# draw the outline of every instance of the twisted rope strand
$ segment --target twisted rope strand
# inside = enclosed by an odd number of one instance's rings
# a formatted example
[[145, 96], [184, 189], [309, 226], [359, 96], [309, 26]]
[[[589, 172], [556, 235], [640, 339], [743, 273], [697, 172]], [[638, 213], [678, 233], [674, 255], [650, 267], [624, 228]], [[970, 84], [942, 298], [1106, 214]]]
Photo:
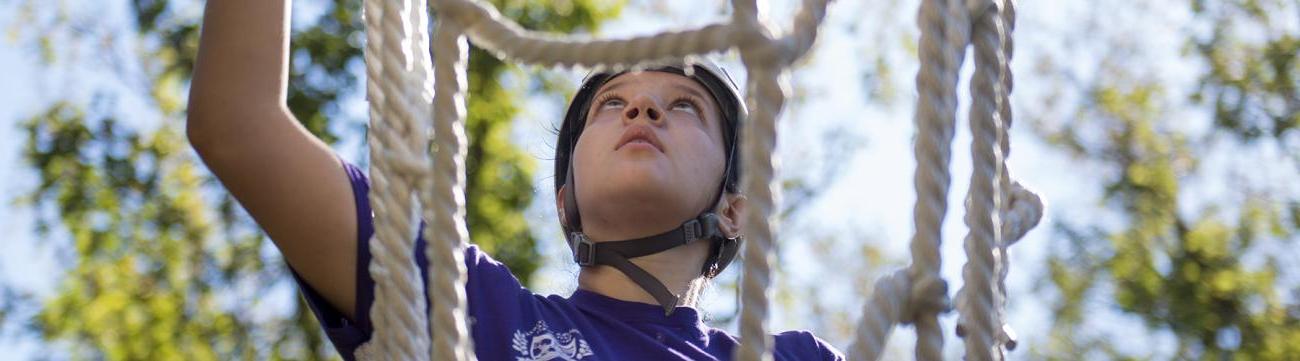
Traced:
[[[383, 154], [385, 142], [379, 140], [378, 134], [387, 131], [378, 129], [384, 125], [383, 119], [385, 102], [380, 81], [382, 74], [382, 62], [379, 57], [383, 50], [382, 45], [381, 25], [383, 1], [364, 1], [363, 6], [363, 19], [367, 30], [365, 34], [367, 39], [363, 55], [367, 71], [366, 90], [371, 125], [367, 135], [367, 142], [371, 154]], [[369, 201], [377, 213], [375, 221], [376, 231], [366, 243], [373, 255], [380, 250], [377, 240], [382, 236], [387, 237], [388, 214], [383, 210], [389, 188], [387, 184], [387, 178], [382, 170], [387, 167], [386, 160], [375, 156], [371, 163], [371, 187], [368, 193]], [[362, 357], [366, 354], [381, 353], [392, 346], [377, 337], [376, 341], [367, 343], [367, 347], [363, 347], [356, 352], [356, 357]], [[372, 323], [376, 325], [387, 325], [393, 322], [388, 320], [388, 310], [381, 310], [377, 307], [372, 307], [371, 312]], [[372, 261], [367, 270], [377, 281], [389, 273], [379, 261]], [[376, 284], [377, 296], [380, 285]]]
[[731, 0], [731, 4], [733, 16], [732, 17], [732, 23], [739, 24], [754, 25], [755, 27], [764, 16], [761, 9], [759, 8], [756, 0]]
[[1012, 124], [1012, 111], [1010, 101], [1010, 95], [1013, 89], [1013, 80], [1010, 65], [1013, 53], [1013, 37], [1015, 22], [1015, 0], [1003, 0], [1003, 5], [997, 9], [1003, 27], [1000, 50], [1004, 60], [1001, 65], [1001, 92], [999, 92], [998, 111], [1001, 121], [997, 134], [998, 145], [1002, 154], [1000, 167], [1001, 171], [998, 178], [1001, 200], [998, 211], [999, 218], [1002, 224], [1002, 241], [996, 244], [997, 256], [995, 267], [998, 277], [995, 285], [996, 307], [995, 324], [1000, 326], [994, 349], [998, 360], [1006, 360], [1005, 351], [1013, 350], [1016, 346], [1015, 335], [1006, 319], [1007, 294], [1006, 283], [1010, 262], [1007, 249], [1012, 239], [1016, 239], [1020, 237], [1011, 238], [1007, 231], [1008, 219], [1012, 198], [1017, 192], [1013, 190], [1011, 178], [1005, 161], [1010, 156], [1009, 130]]
[[916, 78], [919, 96], [916, 113], [917, 136], [914, 145], [916, 168], [914, 177], [917, 199], [914, 209], [915, 228], [911, 246], [913, 262], [909, 271], [911, 281], [931, 284], [938, 292], [930, 292], [932, 299], [914, 299], [910, 301], [931, 307], [914, 308], [908, 317], [917, 328], [916, 356], [918, 360], [938, 360], [942, 358], [943, 335], [938, 323], [938, 314], [946, 310], [947, 300], [946, 286], [940, 275], [941, 256], [939, 252], [942, 239], [940, 232], [947, 209], [947, 196], [950, 183], [949, 166], [957, 103], [956, 94], [957, 75], [964, 56], [965, 41], [954, 35], [961, 26], [962, 13], [952, 11], [955, 7], [946, 0], [923, 0], [918, 17], [921, 33], [921, 67]]
[[777, 69], [751, 66], [748, 73], [748, 106], [752, 110], [742, 138], [746, 174], [742, 179], [745, 194], [749, 197], [749, 206], [745, 214], [744, 270], [741, 287], [741, 299], [744, 306], [741, 311], [740, 328], [742, 342], [735, 360], [770, 360], [769, 333], [766, 325], [771, 278], [770, 269], [775, 247], [773, 237], [778, 227], [774, 204], [779, 203], [780, 191], [779, 184], [775, 182], [774, 175], [779, 163], [774, 152], [776, 145], [776, 121], [788, 93], [785, 75]]
[[971, 84], [970, 128], [972, 133], [972, 169], [965, 221], [970, 229], [964, 245], [968, 259], [963, 268], [964, 285], [959, 294], [960, 323], [963, 327], [967, 358], [977, 360], [994, 360], [995, 333], [998, 329], [995, 293], [995, 247], [1000, 241], [1000, 222], [998, 213], [1002, 199], [999, 181], [1003, 164], [998, 135], [1001, 128], [1000, 110], [1002, 73], [1005, 66], [1001, 45], [1002, 34], [1001, 21], [996, 0], [979, 2], [980, 8], [971, 10], [974, 16], [972, 38], [974, 44], [976, 69]]
[[[803, 0], [800, 9], [795, 15], [790, 33], [786, 34], [780, 41], [785, 54], [795, 57], [801, 56], [807, 53], [815, 42], [818, 34], [819, 26], [824, 20], [828, 4], [828, 0]], [[784, 64], [792, 63], [795, 59], [785, 59]]]
[[[905, 273], [897, 273], [878, 281], [860, 322], [850, 352], [852, 359], [873, 360], [878, 359], [891, 327], [898, 322], [910, 322], [917, 326], [916, 357], [921, 360], [937, 360], [942, 358], [943, 337], [936, 316], [948, 308], [946, 284], [939, 275], [940, 261], [939, 247], [941, 242], [940, 230], [947, 207], [946, 199], [950, 180], [948, 171], [956, 110], [956, 84], [967, 41], [965, 30], [965, 12], [959, 1], [923, 0], [917, 19], [921, 29], [921, 67], [916, 78], [919, 97], [915, 119], [917, 135], [914, 147], [917, 163], [914, 180], [917, 191], [917, 201], [914, 207], [915, 228], [911, 246], [913, 263]], [[897, 319], [892, 316], [897, 307], [890, 304], [904, 298], [910, 306]]]
[[442, 52], [436, 60], [433, 127], [434, 141], [429, 151], [434, 155], [429, 165], [432, 176], [428, 178], [422, 194], [425, 200], [425, 217], [431, 220], [432, 227], [426, 228], [425, 237], [431, 245], [424, 250], [430, 262], [428, 296], [433, 303], [430, 313], [430, 332], [434, 335], [433, 360], [473, 360], [474, 354], [468, 331], [464, 285], [467, 279], [463, 253], [469, 238], [465, 220], [465, 158], [467, 153], [465, 128], [466, 100], [468, 43], [455, 21], [443, 19], [435, 25], [434, 35], [435, 47]]
[[366, 2], [368, 32], [367, 55], [368, 90], [375, 96], [371, 97], [372, 126], [370, 136], [373, 158], [371, 200], [376, 216], [375, 242], [368, 243], [373, 258], [368, 270], [376, 281], [374, 304], [370, 311], [374, 322], [377, 353], [407, 360], [422, 359], [428, 346], [424, 326], [424, 299], [420, 297], [418, 271], [411, 256], [414, 246], [411, 238], [412, 174], [419, 175], [409, 169], [411, 161], [422, 156], [416, 147], [420, 139], [411, 137], [411, 125], [419, 112], [411, 95], [412, 79], [404, 72], [412, 66], [410, 24], [401, 17], [411, 5], [409, 1], [398, 4], [392, 1], [371, 0]]
[[725, 24], [713, 24], [688, 30], [668, 31], [659, 34], [622, 39], [594, 39], [574, 37], [562, 37], [551, 34], [525, 30], [516, 23], [502, 16], [497, 9], [480, 1], [468, 0], [438, 0], [434, 2], [441, 18], [453, 19], [464, 27], [465, 33], [480, 47], [502, 59], [519, 63], [553, 67], [569, 67], [576, 66], [625, 68], [648, 62], [661, 62], [685, 57], [691, 55], [724, 51], [732, 47], [732, 26]]

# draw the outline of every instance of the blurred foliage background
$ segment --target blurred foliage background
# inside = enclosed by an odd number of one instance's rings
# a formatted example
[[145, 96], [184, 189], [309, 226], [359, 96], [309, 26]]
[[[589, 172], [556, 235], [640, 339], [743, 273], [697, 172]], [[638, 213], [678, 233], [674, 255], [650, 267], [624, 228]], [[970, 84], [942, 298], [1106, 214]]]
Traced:
[[[1059, 4], [1073, 28], [1057, 29], [1034, 22], [1030, 10], [1021, 11], [1017, 82], [1037, 85], [1017, 87], [1017, 126], [1082, 172], [1097, 187], [1092, 205], [1059, 209], [1035, 233], [1045, 234], [1042, 264], [1016, 265], [1012, 273], [1037, 270], [1032, 289], [1012, 296], [1012, 305], [1027, 297], [1044, 300], [1048, 332], [1011, 355], [1029, 359], [1204, 359], [1289, 360], [1300, 353], [1300, 178], [1286, 178], [1300, 170], [1300, 0], [1170, 0], [1151, 2], [1100, 0]], [[51, 75], [76, 67], [96, 68], [121, 86], [83, 89], [90, 97], [54, 94], [49, 105], [16, 121], [26, 168], [37, 178], [34, 187], [4, 200], [37, 213], [36, 231], [66, 268], [52, 297], [37, 297], [20, 287], [0, 283], [0, 337], [38, 338], [51, 359], [336, 359], [311, 315], [292, 290], [284, 264], [266, 238], [196, 159], [183, 137], [184, 100], [196, 50], [202, 4], [194, 1], [132, 0], [126, 26], [75, 9], [71, 2], [11, 0], [0, 5], [13, 10], [6, 42], [39, 61]], [[509, 140], [526, 95], [549, 93], [560, 99], [572, 89], [553, 75], [507, 65], [474, 49], [470, 64], [468, 217], [473, 241], [507, 264], [526, 285], [544, 261], [524, 210], [534, 202], [535, 159]], [[853, 288], [788, 279], [778, 287], [778, 305], [788, 317], [801, 318], [819, 335], [844, 346], [859, 309], [855, 306], [879, 268], [898, 265], [905, 255], [888, 256], [872, 245], [879, 235], [811, 232], [799, 213], [840, 175], [835, 164], [865, 141], [826, 133], [802, 146], [835, 147], [816, 170], [787, 165], [806, 174], [783, 178], [787, 203], [781, 213], [825, 262], [817, 266], [830, 277], [847, 277]], [[295, 1], [289, 106], [308, 129], [331, 144], [347, 132], [364, 133], [364, 119], [348, 116], [342, 99], [361, 96], [360, 9], [358, 0]], [[853, 30], [877, 49], [860, 78], [872, 102], [888, 107], [910, 103], [910, 65], [895, 60], [915, 58], [914, 2], [872, 2], [873, 18]], [[547, 1], [493, 1], [503, 13], [529, 28], [560, 32], [596, 32], [625, 5], [588, 0]], [[1162, 335], [1173, 344], [1168, 350], [1125, 348], [1124, 334]], [[1142, 22], [1175, 23], [1170, 39], [1149, 40], [1131, 30]], [[1175, 42], [1181, 51], [1173, 58], [1154, 57], [1146, 50], [1151, 42]], [[1135, 329], [1116, 330], [1099, 312], [1137, 321]], [[791, 111], [817, 93], [797, 85]], [[849, 302], [822, 295], [848, 288]], [[149, 121], [124, 108], [149, 108]], [[842, 264], [869, 264], [846, 276]], [[714, 322], [726, 325], [732, 315], [723, 313]]]
[[[1096, 73], [1085, 76], [1064, 66], [1046, 64], [1041, 75], [1073, 87], [1084, 95], [1075, 104], [1046, 102], [1075, 113], [1065, 121], [1036, 121], [1036, 132], [1078, 161], [1098, 167], [1103, 187], [1097, 209], [1105, 220], [1087, 223], [1058, 218], [1051, 226], [1058, 237], [1047, 265], [1056, 299], [1052, 315], [1054, 322], [1050, 343], [1040, 349], [1052, 359], [1139, 359], [1153, 355], [1127, 354], [1114, 349], [1115, 335], [1087, 325], [1090, 311], [1097, 302], [1139, 318], [1147, 329], [1171, 332], [1177, 342], [1172, 359], [1285, 360], [1300, 354], [1300, 288], [1298, 284], [1300, 223], [1299, 179], [1269, 179], [1268, 168], [1300, 170], [1300, 2], [1239, 0], [1223, 1], [1186, 1], [1192, 18], [1181, 32], [1185, 59], [1196, 65], [1189, 91], [1153, 75], [1151, 70], [1168, 64], [1144, 62], [1138, 44], [1119, 35], [1102, 39], [1113, 46], [1095, 60]], [[1198, 116], [1213, 120], [1207, 125], [1191, 121], [1190, 112], [1209, 113]], [[1148, 5], [1148, 16], [1159, 16], [1160, 5]], [[1097, 27], [1108, 17], [1098, 14]]]

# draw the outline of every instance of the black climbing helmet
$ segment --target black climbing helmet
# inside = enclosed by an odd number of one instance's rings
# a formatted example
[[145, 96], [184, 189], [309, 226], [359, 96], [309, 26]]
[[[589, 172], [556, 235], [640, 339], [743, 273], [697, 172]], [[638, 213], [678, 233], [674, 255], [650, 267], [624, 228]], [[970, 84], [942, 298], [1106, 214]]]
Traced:
[[[677, 298], [652, 276], [626, 260], [660, 252], [698, 240], [707, 240], [712, 243], [709, 256], [701, 272], [707, 277], [715, 277], [734, 259], [742, 239], [725, 237], [719, 228], [717, 217], [710, 209], [703, 210], [697, 217], [687, 220], [679, 227], [664, 233], [636, 239], [593, 243], [582, 232], [580, 213], [577, 206], [574, 187], [570, 187], [563, 200], [565, 211], [563, 227], [576, 262], [583, 266], [608, 265], [620, 270], [658, 300], [669, 314], [677, 302]], [[725, 70], [705, 59], [686, 65], [671, 65], [654, 67], [644, 70], [672, 73], [687, 77], [701, 84], [710, 94], [722, 113], [724, 146], [727, 152], [723, 179], [718, 189], [718, 200], [726, 193], [738, 193], [740, 161], [737, 151], [741, 121], [747, 117], [747, 110], [738, 88]], [[589, 109], [596, 93], [604, 84], [627, 71], [593, 73], [586, 78], [569, 105], [560, 128], [556, 145], [554, 186], [557, 193], [564, 184], [573, 184], [572, 153], [585, 126]]]

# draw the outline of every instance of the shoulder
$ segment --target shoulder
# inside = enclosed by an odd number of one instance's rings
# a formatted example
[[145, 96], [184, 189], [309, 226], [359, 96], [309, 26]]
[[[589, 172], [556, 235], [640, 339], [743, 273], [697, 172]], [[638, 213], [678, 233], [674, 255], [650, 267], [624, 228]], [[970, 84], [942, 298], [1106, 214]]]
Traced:
[[838, 361], [845, 360], [844, 355], [824, 340], [805, 330], [793, 330], [779, 333], [774, 336], [774, 352], [787, 356], [785, 359], [800, 360], [833, 360]]

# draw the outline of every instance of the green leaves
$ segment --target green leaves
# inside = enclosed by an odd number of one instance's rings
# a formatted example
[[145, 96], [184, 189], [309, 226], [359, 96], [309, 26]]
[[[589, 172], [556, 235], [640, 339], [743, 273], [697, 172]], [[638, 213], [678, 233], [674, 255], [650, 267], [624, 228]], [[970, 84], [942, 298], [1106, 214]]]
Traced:
[[[1300, 127], [1300, 54], [1300, 34], [1286, 31], [1286, 18], [1295, 14], [1284, 11], [1287, 1], [1226, 0], [1213, 2], [1212, 6], [1199, 6], [1196, 11], [1212, 29], [1209, 35], [1192, 38], [1192, 46], [1209, 67], [1209, 72], [1203, 75], [1201, 86], [1194, 99], [1214, 106], [1216, 125], [1243, 138], [1272, 137], [1284, 139], [1282, 135]], [[1292, 10], [1297, 5], [1291, 1]], [[1259, 36], [1245, 36], [1253, 33]]]
[[[1249, 167], [1274, 167], [1251, 148], [1288, 152], [1300, 109], [1300, 71], [1295, 29], [1275, 26], [1273, 16], [1283, 13], [1286, 1], [1193, 1], [1194, 21], [1212, 24], [1209, 37], [1190, 31], [1185, 34], [1195, 50], [1188, 60], [1206, 63], [1190, 101], [1213, 106], [1198, 108], [1171, 102], [1159, 77], [1143, 77], [1133, 54], [1120, 50], [1101, 59], [1101, 66], [1070, 127], [1046, 133], [1052, 143], [1098, 168], [1103, 193], [1101, 215], [1090, 221], [1062, 221], [1057, 230], [1069, 247], [1056, 247], [1047, 262], [1057, 294], [1053, 338], [1046, 353], [1050, 357], [1069, 358], [1073, 355], [1152, 357], [1157, 355], [1125, 355], [1113, 348], [1113, 339], [1084, 337], [1090, 301], [1114, 306], [1125, 314], [1140, 318], [1148, 329], [1141, 333], [1169, 332], [1177, 343], [1173, 359], [1206, 359], [1285, 360], [1300, 352], [1300, 305], [1284, 303], [1280, 293], [1299, 287], [1294, 281], [1298, 268], [1278, 266], [1296, 259], [1286, 252], [1300, 235], [1297, 223], [1287, 221], [1298, 195], [1255, 178]], [[1203, 109], [1213, 125], [1200, 131], [1174, 113]], [[1202, 159], [1226, 156], [1233, 161], [1202, 164]], [[1261, 30], [1261, 36], [1246, 36], [1242, 29]], [[1246, 165], [1245, 174], [1237, 173], [1240, 165]]]
[[[45, 339], [74, 341], [73, 356], [78, 358], [135, 359], [229, 359], [238, 356], [241, 349], [252, 348], [251, 323], [232, 321], [236, 310], [218, 305], [213, 290], [232, 283], [204, 270], [238, 268], [242, 260], [212, 263], [207, 252], [245, 242], [261, 243], [258, 237], [218, 242], [210, 236], [213, 227], [206, 203], [198, 197], [204, 185], [195, 161], [182, 151], [181, 134], [166, 125], [143, 136], [118, 124], [112, 117], [92, 117], [66, 103], [58, 103], [45, 113], [22, 123], [28, 135], [26, 155], [43, 182], [29, 196], [36, 206], [53, 206], [57, 211], [41, 221], [54, 222], [71, 236], [71, 254], [77, 262], [69, 268], [58, 295], [46, 302], [34, 321]], [[253, 306], [256, 300], [248, 296], [231, 300]], [[258, 254], [243, 254], [241, 258], [257, 258]]]

